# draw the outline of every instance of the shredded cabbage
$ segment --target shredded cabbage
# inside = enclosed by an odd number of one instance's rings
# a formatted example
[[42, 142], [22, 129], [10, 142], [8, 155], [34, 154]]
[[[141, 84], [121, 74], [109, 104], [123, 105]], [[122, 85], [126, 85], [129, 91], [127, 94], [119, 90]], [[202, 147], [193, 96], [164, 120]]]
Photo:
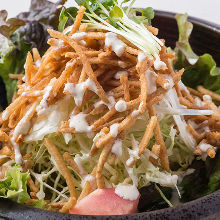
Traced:
[[[97, 152], [94, 156], [89, 156], [90, 149], [92, 148], [93, 140], [97, 140], [101, 134], [97, 134], [94, 138], [90, 138], [85, 134], [76, 134], [68, 135], [68, 142], [66, 134], [57, 135], [52, 128], [50, 131], [50, 128], [53, 124], [51, 120], [50, 121], [51, 114], [57, 114], [54, 112], [50, 112], [47, 118], [47, 128], [39, 126], [40, 128], [33, 131], [37, 138], [31, 139], [31, 134], [22, 147], [22, 154], [32, 153], [32, 157], [28, 160], [32, 161], [34, 165], [32, 169], [30, 169], [30, 174], [36, 182], [40, 186], [40, 190], [37, 194], [38, 199], [46, 199], [52, 202], [68, 201], [69, 193], [66, 183], [59, 170], [54, 160], [48, 152], [44, 144], [44, 137], [49, 137], [58, 148], [61, 154], [68, 152], [74, 159], [80, 169], [80, 173], [78, 173], [70, 167], [75, 183], [77, 192], [80, 193], [82, 189], [86, 179], [93, 169], [97, 164], [100, 152]], [[103, 176], [107, 187], [112, 187], [116, 186], [120, 183], [135, 184], [140, 188], [152, 183], [156, 183], [162, 186], [176, 187], [178, 177], [162, 169], [160, 165], [156, 167], [149, 161], [149, 157], [153, 155], [150, 150], [155, 142], [154, 137], [152, 137], [145, 152], [140, 158], [135, 156], [137, 145], [141, 140], [144, 134], [149, 116], [145, 114], [139, 118], [131, 129], [127, 133], [122, 146], [122, 155], [116, 158], [115, 163], [106, 162], [103, 171]], [[180, 167], [187, 168], [191, 163], [193, 159], [193, 153], [184, 142], [184, 140], [177, 129], [173, 128], [178, 120], [184, 123], [179, 115], [177, 120], [174, 116], [164, 114], [161, 118], [160, 123], [161, 129], [168, 152], [169, 160], [174, 163], [178, 163]], [[134, 167], [130, 169], [126, 163], [126, 162], [132, 157], [138, 159]], [[66, 115], [64, 111], [58, 120], [60, 121], [65, 119]], [[65, 108], [65, 106], [59, 107], [51, 107], [60, 111], [60, 108]], [[54, 125], [56, 127], [60, 123], [56, 122]]]

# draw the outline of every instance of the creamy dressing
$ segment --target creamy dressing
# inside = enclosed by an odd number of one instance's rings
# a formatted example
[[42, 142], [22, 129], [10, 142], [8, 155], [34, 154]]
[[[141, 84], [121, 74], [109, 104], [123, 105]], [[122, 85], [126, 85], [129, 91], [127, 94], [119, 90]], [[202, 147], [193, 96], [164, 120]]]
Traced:
[[196, 64], [196, 63], [198, 60], [198, 58], [190, 58], [189, 57], [188, 62], [192, 65]]
[[79, 41], [83, 40], [87, 34], [86, 32], [78, 32], [80, 33], [75, 33], [70, 37], [73, 39], [78, 42]]
[[94, 106], [96, 108], [101, 105], [102, 105], [102, 104], [107, 106], [109, 108], [107, 109], [112, 109], [115, 105], [115, 100], [113, 96], [110, 96], [108, 97], [109, 103], [107, 103], [101, 100], [95, 103]]
[[112, 136], [113, 137], [117, 137], [118, 133], [118, 129], [119, 125], [120, 124], [116, 123], [110, 126], [110, 133]]
[[9, 111], [5, 110], [2, 114], [2, 116], [1, 116], [3, 121], [6, 121], [8, 119], [9, 115]]
[[142, 106], [143, 106], [143, 102], [141, 102], [138, 108], [138, 110], [134, 110], [131, 115], [132, 117], [136, 117], [139, 113], [140, 114]]
[[80, 172], [80, 175], [84, 176], [87, 175], [87, 174], [83, 167], [82, 166], [81, 162], [83, 161], [82, 157], [81, 159], [79, 155], [76, 155], [74, 159], [74, 160], [78, 167]]
[[31, 126], [31, 123], [29, 118], [33, 111], [35, 107], [34, 104], [26, 113], [24, 117], [20, 120], [14, 130], [13, 134], [15, 137], [19, 137], [21, 135], [26, 135], [28, 132]]
[[33, 94], [37, 96], [41, 94], [41, 92], [39, 91], [35, 91]]
[[115, 107], [116, 111], [121, 112], [123, 112], [127, 110], [127, 105], [125, 101], [123, 100], [119, 100], [115, 105]]
[[200, 144], [199, 147], [202, 152], [207, 152], [208, 149], [213, 147], [209, 144]]
[[200, 107], [203, 107], [204, 106], [204, 102], [198, 97], [195, 98], [196, 104], [197, 105]]
[[49, 84], [44, 90], [43, 98], [42, 99], [40, 103], [37, 107], [36, 110], [39, 116], [40, 115], [41, 115], [47, 112], [48, 108], [47, 101], [48, 97], [49, 99], [50, 93], [56, 80], [56, 78], [55, 78], [51, 79], [51, 80]]
[[165, 86], [164, 84], [165, 88], [172, 88], [174, 85], [173, 78], [170, 76], [166, 75], [165, 78], [168, 82], [169, 83], [165, 83]]
[[126, 161], [126, 165], [129, 166], [133, 163], [134, 160], [139, 158], [138, 154], [139, 152], [139, 150], [137, 149], [132, 149], [134, 150], [128, 149], [129, 156], [130, 156], [128, 160]]
[[59, 40], [54, 41], [56, 42], [54, 46], [54, 49], [57, 50], [64, 46], [64, 41], [59, 39]]
[[72, 134], [68, 133], [63, 133], [63, 136], [66, 144], [68, 145], [70, 141], [72, 138]]
[[42, 63], [40, 59], [38, 59], [35, 63], [36, 67], [40, 68], [38, 67], [40, 67]]
[[208, 103], [212, 102], [212, 99], [210, 95], [203, 95], [203, 101]]
[[74, 104], [74, 101], [71, 96], [67, 95], [66, 96], [55, 104], [49, 106], [47, 112], [40, 117], [37, 117], [35, 122], [34, 122], [29, 134], [24, 138], [24, 142], [29, 142], [41, 140], [43, 139], [45, 135], [56, 132], [60, 127], [62, 122], [63, 121], [68, 120], [68, 117], [70, 112], [73, 108]]
[[40, 189], [40, 191], [36, 193], [37, 198], [40, 200], [45, 198], [45, 194], [42, 189], [41, 191]]
[[64, 91], [70, 93], [74, 98], [76, 105], [79, 106], [82, 104], [83, 99], [86, 89], [88, 89], [96, 93], [97, 95], [98, 91], [95, 82], [88, 78], [85, 82], [79, 83], [75, 85], [72, 83], [66, 83], [65, 86]]
[[114, 51], [116, 55], [120, 57], [124, 53], [125, 47], [126, 46], [122, 41], [118, 39], [117, 34], [110, 32], [109, 32], [105, 34], [105, 46], [113, 48], [112, 49], [112, 51]]
[[87, 175], [83, 178], [81, 185], [83, 189], [87, 181], [88, 182], [92, 183], [92, 185], [96, 184], [94, 183], [95, 181], [95, 177], [89, 174]]
[[161, 186], [172, 187], [176, 185], [178, 180], [178, 176], [176, 175], [167, 174], [157, 171], [159, 172], [157, 172], [152, 176], [150, 176], [147, 172], [146, 174], [146, 178], [148, 181], [155, 182], [161, 185]]
[[159, 70], [165, 67], [166, 68], [167, 67], [165, 63], [162, 61], [161, 61], [159, 57], [156, 57], [156, 60], [154, 62], [154, 68], [157, 70]]
[[133, 201], [137, 199], [139, 196], [139, 192], [136, 186], [134, 185], [128, 185], [118, 184], [115, 189], [115, 193], [122, 198], [125, 199]]
[[92, 130], [93, 126], [89, 126], [86, 120], [86, 118], [87, 114], [80, 113], [76, 115], [72, 115], [69, 120], [69, 124], [70, 128], [73, 128], [77, 131], [75, 132], [86, 133], [90, 133]]
[[93, 139], [93, 143], [97, 142], [97, 141], [100, 137], [101, 136], [106, 134], [102, 131], [98, 132], [100, 133], [97, 133]]
[[17, 144], [13, 136], [10, 140], [11, 140], [12, 145], [14, 149], [15, 159], [16, 164], [21, 165], [22, 163], [22, 155], [21, 154], [19, 145]]
[[66, 69], [71, 66], [72, 62], [70, 61], [68, 62], [67, 63], [65, 69]]
[[28, 86], [23, 87], [25, 88], [25, 91], [29, 91], [31, 88], [29, 84]]
[[131, 134], [131, 137], [132, 149], [128, 149], [129, 157], [127, 161], [126, 160], [126, 165], [129, 166], [132, 164], [135, 159], [139, 159], [138, 152], [139, 154], [139, 143], [135, 138], [133, 134]]
[[149, 69], [147, 71], [146, 69], [145, 75], [146, 79], [148, 84], [147, 83], [148, 87], [148, 94], [151, 94], [157, 90], [156, 79], [157, 74]]
[[113, 145], [112, 148], [111, 152], [113, 153], [118, 157], [122, 156], [122, 140], [118, 139], [117, 139]]
[[139, 63], [144, 61], [146, 59], [146, 55], [144, 53], [140, 52], [138, 54], [138, 61]]
[[121, 79], [119, 78], [123, 75], [128, 76], [128, 72], [126, 71], [119, 71], [115, 74], [114, 78], [117, 79]]
[[149, 154], [149, 158], [150, 156], [157, 160], [158, 158], [158, 156], [157, 156], [148, 149], [144, 150], [148, 153], [146, 154]]

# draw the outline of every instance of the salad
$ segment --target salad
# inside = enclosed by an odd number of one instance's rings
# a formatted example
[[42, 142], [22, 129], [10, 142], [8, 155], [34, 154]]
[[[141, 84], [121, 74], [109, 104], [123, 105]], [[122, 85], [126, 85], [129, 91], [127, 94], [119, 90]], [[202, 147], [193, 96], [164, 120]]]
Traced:
[[189, 38], [193, 27], [184, 14], [176, 15], [179, 32], [179, 38], [174, 50], [165, 46], [165, 40], [157, 38], [158, 29], [150, 25], [155, 13], [152, 8], [140, 9], [132, 9], [133, 1], [124, 0], [120, 5], [117, 1], [107, 0], [76, 0], [79, 7], [64, 8], [65, 1], [59, 1], [55, 4], [44, 0], [32, 0], [30, 12], [22, 13], [15, 18], [7, 20], [7, 11], [0, 11], [0, 74], [7, 92], [7, 103], [1, 98], [0, 129], [0, 197], [7, 198], [19, 203], [43, 209], [65, 213], [91, 215], [120, 215], [152, 210], [175, 205], [195, 199], [220, 189], [220, 156], [217, 149], [220, 144], [220, 111], [218, 106], [220, 101], [220, 70], [210, 54], [199, 56], [194, 53], [189, 43]]

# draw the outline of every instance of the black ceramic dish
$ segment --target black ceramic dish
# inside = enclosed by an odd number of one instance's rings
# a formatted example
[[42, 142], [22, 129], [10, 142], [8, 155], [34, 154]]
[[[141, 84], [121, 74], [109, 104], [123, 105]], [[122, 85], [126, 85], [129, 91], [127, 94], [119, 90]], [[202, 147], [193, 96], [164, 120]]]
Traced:
[[[37, 219], [44, 220], [52, 220], [56, 219], [63, 220], [86, 220], [90, 219], [97, 220], [105, 219], [128, 220], [134, 219], [143, 220], [162, 220], [166, 219], [175, 220], [213, 219], [220, 219], [220, 190], [212, 194], [174, 208], [170, 208], [130, 215], [118, 216], [87, 216], [71, 215], [45, 211], [21, 205], [15, 203], [8, 200], [0, 199], [0, 219], [12, 219], [16, 220], [29, 219], [33, 220]], [[208, 53], [212, 54], [218, 65], [220, 65], [220, 25], [215, 24], [194, 18], [189, 19], [194, 25], [193, 32], [190, 41], [194, 51], [198, 54]], [[169, 46], [174, 47], [178, 38], [178, 34], [176, 22], [174, 18], [175, 14], [171, 13], [163, 12], [158, 11], [152, 24], [160, 29], [159, 37], [166, 40], [166, 45]], [[1, 103], [5, 103], [2, 96], [4, 89], [0, 84], [0, 99]]]

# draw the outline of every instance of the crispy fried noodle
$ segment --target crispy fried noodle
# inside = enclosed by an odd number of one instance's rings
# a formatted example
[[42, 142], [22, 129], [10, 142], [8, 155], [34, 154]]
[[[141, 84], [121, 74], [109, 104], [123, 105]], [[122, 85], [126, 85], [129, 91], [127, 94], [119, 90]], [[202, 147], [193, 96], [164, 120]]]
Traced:
[[86, 24], [81, 24], [82, 19], [85, 8], [81, 7], [73, 26], [68, 27], [63, 33], [53, 30], [48, 30], [51, 37], [48, 41], [50, 47], [41, 58], [36, 49], [28, 53], [25, 68], [25, 75], [13, 76], [23, 81], [19, 85], [13, 101], [1, 114], [0, 125], [0, 140], [2, 147], [0, 151], [0, 177], [3, 181], [8, 170], [16, 164], [20, 165], [21, 171], [30, 173], [28, 181], [30, 199], [27, 204], [40, 199], [45, 200], [48, 209], [66, 212], [79, 201], [97, 189], [126, 186], [130, 185], [134, 191], [153, 182], [163, 186], [176, 186], [178, 177], [170, 168], [170, 162], [176, 162], [184, 169], [190, 165], [195, 155], [204, 160], [207, 156], [214, 158], [216, 153], [214, 146], [220, 143], [220, 113], [219, 109], [212, 100], [213, 94], [200, 87], [196, 94], [187, 89], [181, 81], [182, 70], [175, 72], [169, 61], [176, 58], [174, 53], [168, 53], [163, 40], [159, 40], [154, 34], [158, 32], [155, 28], [147, 26], [145, 28], [158, 42], [157, 52], [151, 55], [124, 37], [109, 31], [99, 29], [88, 29]]

